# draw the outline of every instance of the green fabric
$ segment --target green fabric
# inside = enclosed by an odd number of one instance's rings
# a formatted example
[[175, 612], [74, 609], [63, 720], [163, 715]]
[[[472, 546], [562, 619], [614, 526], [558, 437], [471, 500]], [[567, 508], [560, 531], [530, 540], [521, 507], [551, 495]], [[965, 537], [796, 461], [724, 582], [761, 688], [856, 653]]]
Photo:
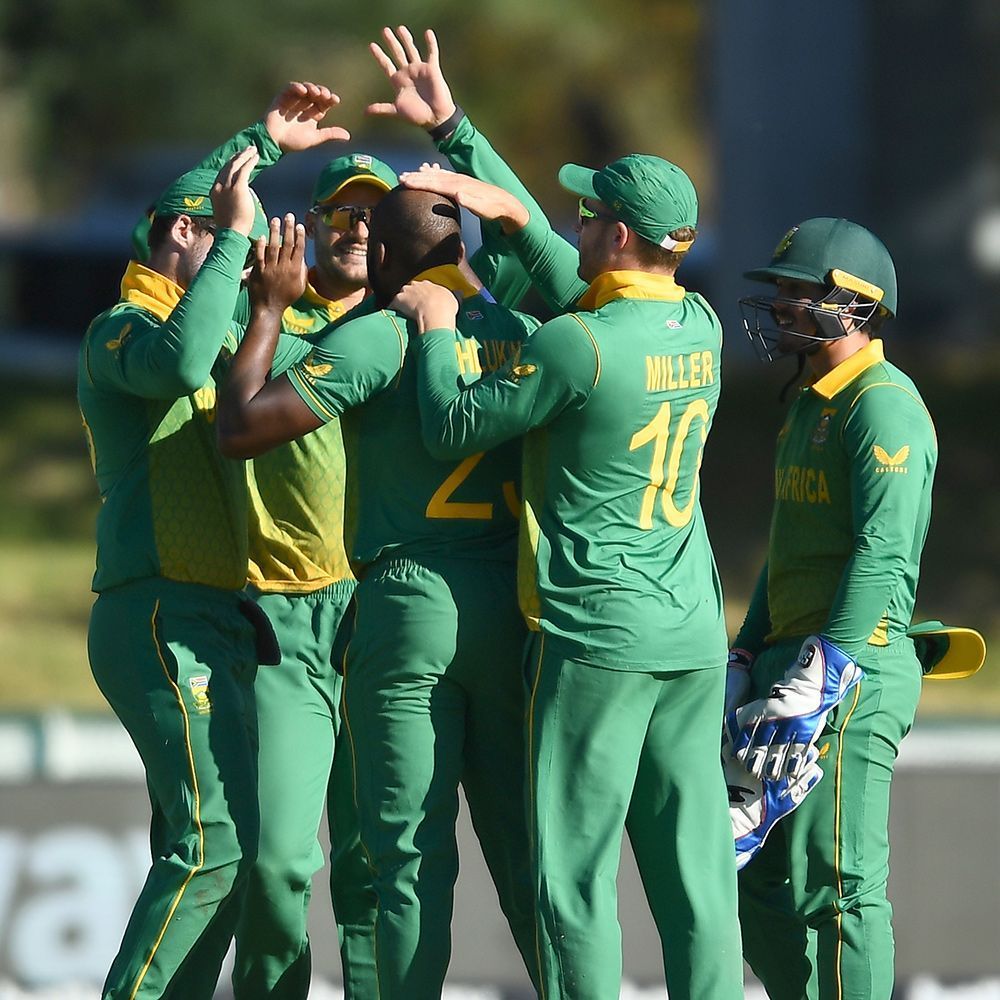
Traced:
[[[308, 994], [311, 962], [307, 917], [313, 874], [323, 866], [317, 834], [329, 786], [336, 799], [331, 768], [340, 721], [339, 706], [341, 679], [330, 660], [335, 638], [354, 588], [351, 580], [304, 595], [251, 592], [273, 625], [284, 656], [279, 666], [259, 669], [254, 686], [259, 738], [258, 763], [258, 794], [261, 805], [261, 831], [256, 863], [249, 875], [241, 919], [236, 934], [236, 963], [232, 977], [236, 1000], [261, 996], [305, 1000]], [[350, 766], [336, 772], [348, 783], [347, 795], [340, 793], [339, 833], [350, 840], [359, 855], [354, 867], [366, 871], [356, 834], [347, 833], [356, 820], [353, 803], [345, 815], [342, 804], [352, 796]], [[352, 917], [352, 925], [368, 927], [367, 944], [371, 951], [375, 904], [366, 878], [361, 889], [345, 888], [348, 900], [369, 894], [367, 911]], [[336, 877], [333, 886], [335, 900], [342, 894]], [[370, 990], [359, 995], [374, 996], [374, 979], [369, 980]], [[343, 862], [334, 870], [340, 878], [346, 869]], [[345, 969], [345, 980], [352, 981], [351, 970]], [[349, 747], [339, 745], [339, 752], [350, 753]], [[370, 970], [375, 959], [371, 956], [365, 966]], [[343, 902], [337, 911], [349, 910]]]
[[[423, 446], [417, 412], [416, 360], [408, 352], [409, 330], [405, 318], [384, 310], [338, 324], [323, 335], [306, 359], [289, 370], [290, 383], [310, 409], [324, 422], [341, 417], [348, 471], [345, 522], [346, 547], [350, 560], [367, 564], [390, 552], [415, 557], [438, 553], [473, 559], [514, 560], [517, 510], [515, 485], [519, 477], [519, 445], [498, 448], [478, 461], [457, 462], [432, 460]], [[459, 314], [459, 332], [449, 347], [466, 383], [478, 379], [482, 371], [495, 369], [514, 353], [538, 322], [474, 296], [465, 300]]]
[[[251, 175], [252, 180], [263, 170], [277, 163], [283, 154], [268, 132], [263, 121], [258, 121], [239, 132], [206, 156], [193, 170], [211, 171], [211, 177], [206, 188], [203, 182], [199, 182], [199, 190], [194, 191], [194, 196], [207, 195], [218, 172], [234, 154], [252, 144], [257, 146], [260, 157]], [[136, 260], [147, 261], [149, 254], [147, 238], [153, 216], [164, 197], [177, 182], [175, 181], [160, 198], [152, 210], [139, 219], [132, 231], [132, 242], [136, 252]], [[268, 228], [266, 216], [259, 200], [257, 198], [253, 237], [266, 234]], [[178, 213], [193, 214], [183, 202], [183, 192], [178, 202], [182, 207], [176, 209]], [[211, 215], [210, 201], [209, 208], [197, 214]], [[241, 321], [245, 324], [248, 312]], [[157, 214], [168, 214], [162, 210]], [[247, 301], [244, 293], [243, 302]]]
[[[530, 232], [504, 237], [496, 224], [483, 224], [484, 246], [472, 259], [473, 269], [498, 302], [513, 307], [526, 290], [525, 281], [529, 279], [553, 309], [559, 313], [583, 294], [587, 286], [577, 278], [578, 256], [576, 250], [554, 232], [544, 212], [513, 171], [468, 118], [464, 117], [448, 137], [437, 144], [456, 171], [495, 185], [512, 194], [529, 210]], [[517, 254], [516, 260], [510, 257], [511, 250]], [[541, 243], [543, 250], [536, 249]], [[528, 279], [522, 277], [527, 271]]]
[[548, 637], [535, 635], [528, 654], [530, 693], [527, 728], [529, 824], [539, 919], [538, 940], [543, 980], [542, 999], [599, 1000], [620, 996], [622, 960], [616, 886], [623, 830], [627, 828], [661, 942], [670, 998], [743, 998], [742, 966], [737, 915], [736, 882], [727, 798], [719, 764], [719, 720], [723, 704], [724, 670], [628, 674], [568, 660], [551, 651]]
[[697, 226], [698, 204], [696, 191], [688, 176], [680, 167], [660, 157], [643, 154], [628, 154], [597, 171], [572, 164], [565, 164], [559, 171], [560, 185], [576, 194], [602, 200], [617, 218], [642, 237], [658, 245], [672, 232], [680, 228]]
[[[250, 559], [249, 582], [267, 591], [308, 592], [352, 577], [343, 538], [345, 482], [345, 459], [340, 423], [336, 419], [306, 435], [264, 453], [247, 463], [247, 478], [250, 495], [249, 528]], [[297, 338], [306, 353], [336, 312], [339, 318], [344, 312], [314, 294], [304, 296], [285, 311], [282, 321], [283, 331]]]
[[596, 311], [551, 320], [531, 337], [518, 356], [495, 374], [460, 392], [456, 383], [457, 365], [449, 330], [430, 331], [420, 338], [420, 412], [428, 447], [440, 457], [460, 458], [523, 436], [524, 514], [522, 518], [519, 578], [520, 605], [530, 625], [546, 633], [553, 653], [613, 669], [656, 671], [713, 667], [726, 661], [721, 589], [697, 496], [700, 461], [719, 395], [721, 326], [703, 297], [680, 293], [679, 301], [617, 297]]
[[83, 340], [78, 370], [78, 395], [103, 503], [97, 519], [98, 553], [93, 588], [98, 592], [131, 580], [158, 575], [232, 589], [243, 586], [246, 572], [246, 493], [242, 462], [223, 459], [216, 448], [214, 421], [216, 387], [225, 370], [220, 351], [227, 336], [248, 240], [231, 230], [220, 232], [203, 266], [165, 322], [136, 304], [123, 301], [93, 320]]
[[744, 621], [732, 645], [737, 648], [744, 649], [754, 657], [765, 648], [767, 637], [772, 629], [767, 598], [768, 564], [765, 562], [755, 585]]
[[[890, 783], [899, 744], [912, 725], [921, 686], [921, 670], [910, 641], [904, 638], [888, 647], [869, 648], [858, 660], [866, 676], [836, 709], [818, 741], [824, 777], [799, 807], [776, 827], [760, 852], [740, 874], [740, 910], [746, 959], [773, 1000], [890, 1000], [893, 984], [893, 942], [890, 905], [886, 897], [889, 846], [888, 827]], [[750, 699], [765, 696], [774, 682], [782, 677], [798, 652], [799, 640], [780, 642], [758, 657], [753, 667]]]
[[836, 284], [831, 278], [831, 271], [841, 270], [874, 286], [882, 293], [877, 299], [890, 315], [895, 315], [897, 308], [897, 282], [893, 262], [887, 249], [877, 237], [866, 229], [845, 219], [815, 218], [806, 220], [786, 233], [773, 252], [771, 262], [765, 267], [745, 272], [745, 278], [772, 283], [779, 278], [812, 282], [831, 288]]
[[390, 190], [398, 185], [398, 178], [394, 170], [382, 161], [368, 154], [360, 153], [351, 153], [336, 158], [327, 163], [318, 176], [313, 189], [311, 205], [315, 206], [325, 202], [332, 198], [346, 185], [354, 182], [369, 183], [384, 191]]
[[255, 669], [253, 629], [237, 609], [237, 595], [196, 585], [151, 580], [120, 587], [100, 595], [92, 611], [87, 646], [95, 681], [134, 741], [145, 767], [152, 810], [151, 843], [153, 862], [104, 987], [104, 998], [151, 1000], [165, 996], [210, 1000], [236, 923], [248, 869], [253, 864], [259, 832], [255, 765], [256, 741], [251, 687]]
[[809, 387], [800, 391], [779, 434], [776, 461], [776, 499], [771, 524], [768, 567], [768, 609], [772, 625], [771, 640], [820, 632], [853, 657], [863, 652], [883, 621], [883, 641], [892, 642], [904, 634], [912, 618], [922, 549], [930, 518], [930, 492], [938, 455], [934, 427], [911, 379], [885, 360], [870, 366], [830, 399]]
[[[242, 588], [247, 576], [247, 495], [243, 462], [222, 458], [216, 445], [214, 424], [217, 387], [244, 332], [231, 318], [248, 241], [231, 230], [220, 231], [202, 267], [186, 292], [151, 270], [132, 263], [123, 282], [123, 294], [139, 297], [122, 301], [93, 320], [82, 342], [78, 367], [78, 397], [102, 501], [97, 524], [97, 567], [92, 588], [99, 592], [132, 580], [156, 576], [231, 589]], [[301, 344], [283, 337], [276, 355], [275, 372], [303, 353]]]
[[450, 926], [458, 857], [454, 830], [461, 782], [483, 852], [516, 942], [529, 971], [535, 969], [534, 918], [524, 814], [523, 728], [524, 696], [521, 668], [524, 629], [516, 608], [513, 567], [500, 563], [475, 563], [465, 559], [429, 559], [422, 564], [405, 559], [384, 559], [357, 584], [355, 629], [345, 658], [344, 723], [353, 747], [362, 844], [373, 870], [378, 901], [375, 949], [380, 1000], [432, 1000], [439, 997], [450, 954]]

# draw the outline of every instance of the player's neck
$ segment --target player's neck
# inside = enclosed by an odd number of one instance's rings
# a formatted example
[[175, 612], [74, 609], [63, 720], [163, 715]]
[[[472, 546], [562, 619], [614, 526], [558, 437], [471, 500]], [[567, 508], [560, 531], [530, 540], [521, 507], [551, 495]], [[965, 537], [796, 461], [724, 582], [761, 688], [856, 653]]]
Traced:
[[807, 356], [807, 364], [812, 374], [818, 379], [827, 374], [859, 351], [867, 347], [871, 340], [869, 334], [859, 331], [855, 331], [845, 337], [822, 344], [819, 350]]
[[326, 300], [340, 303], [346, 311], [352, 309], [364, 299], [368, 291], [366, 284], [359, 287], [356, 283], [337, 279], [312, 268], [309, 273], [309, 280], [316, 292]]

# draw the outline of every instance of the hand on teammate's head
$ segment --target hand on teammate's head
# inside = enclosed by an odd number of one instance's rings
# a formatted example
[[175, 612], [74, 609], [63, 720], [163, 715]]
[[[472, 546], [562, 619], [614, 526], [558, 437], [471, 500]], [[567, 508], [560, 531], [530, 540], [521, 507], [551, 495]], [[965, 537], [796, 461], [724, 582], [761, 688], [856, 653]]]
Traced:
[[268, 237], [259, 237], [255, 246], [255, 263], [247, 283], [253, 305], [282, 310], [301, 296], [305, 290], [307, 278], [305, 251], [307, 239], [304, 226], [296, 223], [295, 216], [289, 213], [283, 219], [271, 218]]
[[220, 171], [210, 193], [215, 223], [218, 229], [230, 228], [249, 237], [254, 222], [256, 205], [250, 186], [251, 174], [259, 159], [259, 153], [255, 146], [249, 146], [235, 153]]
[[382, 32], [385, 49], [377, 42], [370, 43], [370, 51], [396, 92], [394, 101], [372, 103], [366, 109], [368, 114], [395, 117], [421, 128], [432, 128], [446, 121], [457, 109], [440, 67], [438, 42], [434, 33], [431, 29], [425, 30], [426, 59], [422, 57], [408, 28], [402, 25], [394, 30], [386, 26]]
[[309, 82], [292, 81], [277, 94], [265, 114], [264, 121], [268, 133], [283, 152], [301, 151], [315, 147], [329, 141], [345, 141], [350, 139], [350, 132], [338, 126], [323, 126], [321, 122], [331, 108], [340, 103], [340, 97], [324, 86]]

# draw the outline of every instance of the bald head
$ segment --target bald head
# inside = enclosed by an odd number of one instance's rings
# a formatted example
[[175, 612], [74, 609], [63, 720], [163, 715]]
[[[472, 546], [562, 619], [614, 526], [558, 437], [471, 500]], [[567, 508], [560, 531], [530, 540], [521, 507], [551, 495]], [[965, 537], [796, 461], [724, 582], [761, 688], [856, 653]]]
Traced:
[[379, 301], [385, 303], [407, 282], [420, 273], [435, 266], [458, 263], [464, 254], [461, 236], [460, 213], [456, 204], [449, 199], [434, 193], [397, 187], [385, 195], [374, 210], [369, 230], [368, 257], [369, 284]]

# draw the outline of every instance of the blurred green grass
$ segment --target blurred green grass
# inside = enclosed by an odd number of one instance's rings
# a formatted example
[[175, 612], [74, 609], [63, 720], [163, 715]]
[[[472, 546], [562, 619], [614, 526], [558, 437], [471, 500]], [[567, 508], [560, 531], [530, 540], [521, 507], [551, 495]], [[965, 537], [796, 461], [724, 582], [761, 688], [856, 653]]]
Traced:
[[[72, 386], [62, 382], [33, 382], [0, 377], [0, 587], [0, 711], [43, 710], [52, 707], [102, 709], [106, 706], [91, 677], [86, 654], [86, 622], [93, 596], [89, 590], [94, 558], [93, 529], [99, 504]], [[937, 423], [941, 447], [934, 516], [924, 558], [916, 619], [935, 618], [979, 628], [1000, 650], [1000, 477], [992, 432], [1000, 423], [1000, 397], [994, 391], [1000, 365], [979, 358], [943, 371], [914, 356], [901, 362], [919, 383]], [[764, 555], [772, 485], [773, 441], [785, 411], [776, 398], [786, 370], [742, 365], [729, 372], [703, 467], [702, 501], [727, 595], [727, 618], [732, 632], [738, 625]], [[1000, 672], [988, 663], [977, 677], [959, 682], [926, 682], [921, 709], [922, 717], [1000, 717]]]

